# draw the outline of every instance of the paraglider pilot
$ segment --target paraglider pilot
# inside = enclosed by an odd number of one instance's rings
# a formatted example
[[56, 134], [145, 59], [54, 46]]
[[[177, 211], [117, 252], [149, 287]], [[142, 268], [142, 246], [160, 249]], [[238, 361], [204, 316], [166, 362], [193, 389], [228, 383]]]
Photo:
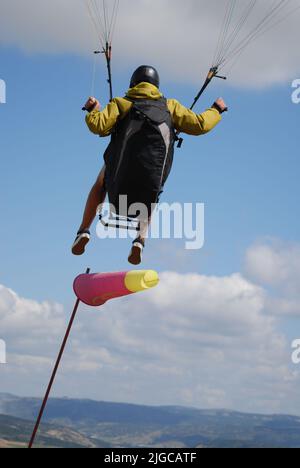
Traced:
[[148, 217], [138, 237], [133, 243], [128, 260], [131, 264], [136, 265], [141, 264], [147, 228], [154, 207], [158, 202], [165, 183], [171, 171], [174, 152], [174, 147], [178, 132], [196, 136], [203, 135], [211, 131], [221, 120], [221, 114], [227, 110], [225, 102], [220, 98], [207, 110], [199, 115], [183, 106], [177, 101], [173, 99], [165, 99], [159, 90], [160, 84], [159, 73], [151, 66], [141, 66], [134, 73], [131, 79], [130, 88], [125, 97], [113, 99], [102, 112], [98, 99], [90, 97], [85, 106], [88, 113], [86, 120], [87, 125], [91, 132], [102, 137], [111, 136], [111, 141], [104, 155], [105, 164], [100, 173], [88, 197], [82, 222], [72, 248], [72, 254], [77, 255], [82, 255], [90, 239], [90, 228], [95, 218], [100, 205], [104, 203], [107, 193], [111, 204], [115, 207], [115, 214], [121, 215], [118, 198], [122, 195], [127, 195], [128, 206], [134, 203], [143, 203], [148, 209]]

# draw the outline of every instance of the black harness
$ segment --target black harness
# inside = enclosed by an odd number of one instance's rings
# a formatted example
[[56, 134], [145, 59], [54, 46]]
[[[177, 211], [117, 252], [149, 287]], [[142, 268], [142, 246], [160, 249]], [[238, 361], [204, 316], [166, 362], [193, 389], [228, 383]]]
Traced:
[[[112, 135], [111, 141], [104, 155], [106, 166], [105, 185], [113, 213], [118, 216], [123, 216], [131, 218], [138, 218], [140, 213], [130, 212], [130, 206], [137, 203], [141, 203], [147, 207], [149, 217], [158, 201], [171, 170], [173, 162], [176, 137], [171, 115], [165, 97], [158, 100], [143, 99], [135, 100], [127, 116], [118, 122]], [[127, 197], [126, 207], [119, 202], [122, 195]]]

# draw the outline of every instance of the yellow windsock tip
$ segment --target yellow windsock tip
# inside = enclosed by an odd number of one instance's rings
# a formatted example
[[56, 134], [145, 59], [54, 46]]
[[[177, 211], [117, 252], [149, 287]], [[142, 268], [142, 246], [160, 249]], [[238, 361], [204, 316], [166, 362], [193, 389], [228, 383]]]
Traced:
[[135, 293], [150, 289], [156, 287], [159, 283], [159, 277], [158, 273], [152, 270], [146, 270], [138, 271], [134, 270], [127, 273], [125, 279], [125, 286], [130, 292]]

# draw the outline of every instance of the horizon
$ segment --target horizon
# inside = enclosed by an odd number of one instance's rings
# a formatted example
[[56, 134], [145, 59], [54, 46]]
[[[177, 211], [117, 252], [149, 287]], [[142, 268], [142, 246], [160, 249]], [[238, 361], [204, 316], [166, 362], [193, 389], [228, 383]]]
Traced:
[[[87, 398], [71, 398], [67, 396], [62, 396], [60, 397], [50, 397], [49, 401], [61, 400], [76, 401], [87, 401], [97, 403], [101, 403], [115, 405], [122, 405], [140, 407], [153, 408], [180, 409], [193, 410], [207, 413], [214, 412], [222, 412], [234, 414], [239, 414], [252, 416], [256, 416], [291, 417], [299, 420], [299, 415], [288, 414], [282, 413], [266, 413], [241, 411], [237, 410], [232, 410], [224, 408], [210, 408], [208, 409], [191, 406], [173, 405], [161, 405], [141, 404], [125, 402], [121, 402], [104, 400], [98, 400]], [[18, 399], [28, 400], [26, 399], [42, 401], [43, 396], [39, 397], [32, 397], [28, 396], [23, 397], [18, 395], [0, 392], [0, 397], [4, 395], [5, 396], [14, 397]]]

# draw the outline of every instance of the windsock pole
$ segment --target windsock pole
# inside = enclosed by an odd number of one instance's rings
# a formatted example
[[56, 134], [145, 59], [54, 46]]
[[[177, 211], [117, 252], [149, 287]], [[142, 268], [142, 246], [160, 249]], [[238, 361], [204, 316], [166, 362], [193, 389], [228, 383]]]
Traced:
[[[59, 366], [64, 353], [65, 348], [77, 313], [79, 306], [81, 302], [78, 298], [74, 307], [70, 321], [59, 353], [47, 390], [36, 422], [28, 447], [30, 449], [33, 447], [40, 425], [50, 394], [56, 377]], [[90, 269], [87, 269], [86, 274], [90, 274]]]

